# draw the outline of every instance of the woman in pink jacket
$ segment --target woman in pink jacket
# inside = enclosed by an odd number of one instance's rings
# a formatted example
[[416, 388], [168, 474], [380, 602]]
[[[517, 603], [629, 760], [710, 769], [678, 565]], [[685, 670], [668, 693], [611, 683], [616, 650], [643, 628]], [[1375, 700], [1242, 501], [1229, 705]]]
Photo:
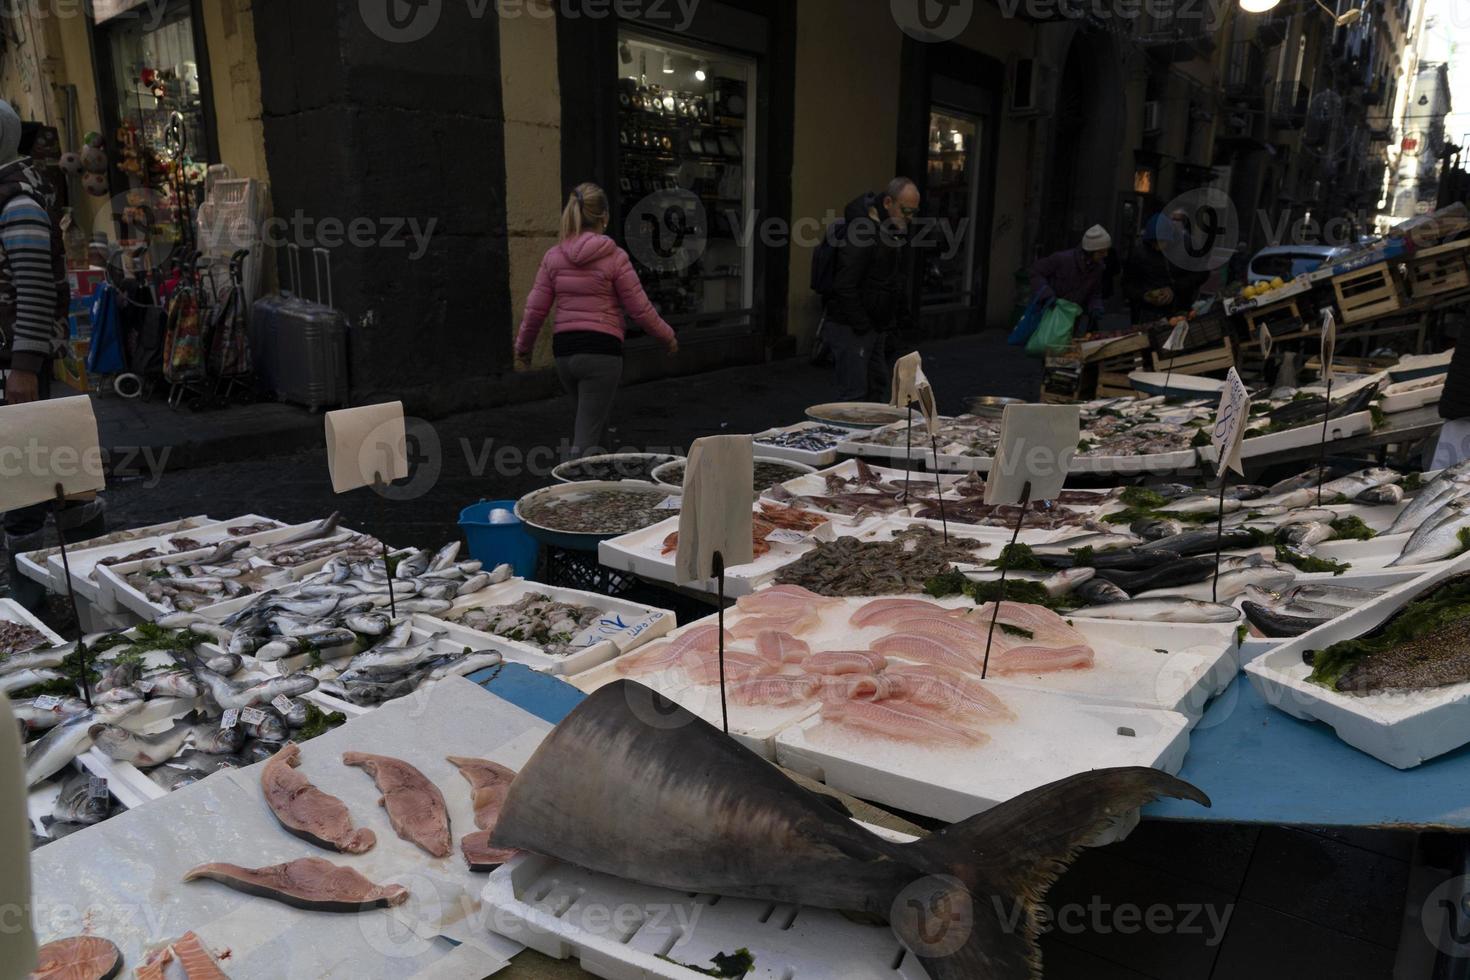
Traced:
[[625, 315], [666, 345], [671, 356], [679, 351], [674, 332], [653, 307], [641, 285], [628, 254], [604, 234], [610, 213], [605, 192], [595, 184], [583, 183], [573, 191], [562, 216], [561, 242], [546, 253], [529, 297], [515, 345], [517, 368], [527, 369], [539, 333], [554, 304], [557, 311], [553, 340], [555, 363], [562, 385], [577, 403], [573, 452], [576, 457], [600, 451], [622, 374]]

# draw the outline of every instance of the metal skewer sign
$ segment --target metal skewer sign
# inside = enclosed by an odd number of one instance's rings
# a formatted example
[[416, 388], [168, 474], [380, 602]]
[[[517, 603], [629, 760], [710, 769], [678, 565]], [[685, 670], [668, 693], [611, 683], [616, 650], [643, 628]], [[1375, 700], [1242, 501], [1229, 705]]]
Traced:
[[105, 473], [96, 420], [89, 395], [0, 407], [0, 492], [0, 512], [17, 510], [47, 502], [53, 503], [59, 549], [67, 584], [67, 594], [79, 631], [77, 651], [84, 701], [92, 706], [90, 670], [70, 573], [69, 560], [61, 517], [68, 498], [88, 499], [105, 488]]
[[390, 617], [397, 619], [394, 580], [386, 538], [382, 531], [382, 501], [390, 484], [409, 475], [406, 439], [406, 425], [402, 402], [393, 402], [327, 413], [325, 417], [325, 433], [329, 472], [334, 492], [340, 495], [369, 486], [373, 487], [376, 497], [377, 523], [388, 587]]
[[754, 560], [753, 529], [754, 467], [753, 438], [748, 435], [706, 437], [696, 441], [691, 448], [686, 466], [675, 566], [676, 584], [685, 585], [714, 578], [717, 582], [718, 610], [718, 657], [723, 731], [729, 734], [725, 663], [725, 574], [727, 566], [746, 565]]
[[1321, 375], [1326, 385], [1326, 390], [1323, 425], [1320, 444], [1317, 495], [1317, 506], [1322, 506], [1322, 486], [1325, 479], [1325, 466], [1327, 438], [1332, 409], [1332, 391], [1334, 376], [1333, 364], [1335, 355], [1336, 332], [1336, 319], [1332, 308], [1323, 310], [1320, 360], [1321, 366]]
[[947, 519], [944, 508], [942, 480], [937, 467], [937, 437], [940, 421], [935, 394], [922, 368], [921, 354], [914, 352], [899, 359], [894, 366], [892, 386], [892, 406], [907, 409], [908, 419], [904, 493], [908, 498], [912, 461], [912, 436], [914, 424], [914, 412], [916, 408], [922, 413], [936, 463], [935, 470], [936, 498], [939, 508], [944, 540], [948, 544]]
[[992, 506], [1018, 506], [1018, 515], [1010, 547], [1001, 554], [999, 562], [1000, 578], [982, 666], [982, 680], [986, 677], [991, 646], [1002, 603], [1006, 594], [1005, 586], [1010, 562], [1022, 528], [1027, 508], [1032, 500], [1054, 500], [1061, 494], [1080, 439], [1080, 406], [1009, 405], [1004, 412], [996, 457], [986, 483], [985, 504]]
[[1223, 536], [1224, 504], [1229, 471], [1233, 469], [1244, 477], [1241, 449], [1250, 408], [1250, 396], [1233, 366], [1227, 376], [1210, 441], [1217, 454], [1217, 477], [1220, 481], [1219, 512], [1217, 526], [1216, 566], [1212, 595], [1214, 601], [1218, 601], [1218, 587], [1221, 564], [1221, 547]]

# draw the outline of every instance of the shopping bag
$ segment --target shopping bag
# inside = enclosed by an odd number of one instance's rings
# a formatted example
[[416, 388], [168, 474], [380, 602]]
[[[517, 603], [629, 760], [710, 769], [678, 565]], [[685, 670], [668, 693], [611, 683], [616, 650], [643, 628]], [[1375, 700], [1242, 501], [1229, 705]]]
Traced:
[[1040, 357], [1045, 355], [1049, 350], [1069, 347], [1073, 341], [1073, 332], [1076, 321], [1082, 312], [1080, 306], [1069, 301], [1058, 299], [1044, 313], [1035, 331], [1027, 342], [1025, 350], [1028, 355]]
[[1017, 322], [1009, 338], [1009, 344], [1013, 346], [1021, 346], [1026, 344], [1039, 325], [1043, 312], [1043, 306], [1037, 298], [1033, 298], [1030, 302]]

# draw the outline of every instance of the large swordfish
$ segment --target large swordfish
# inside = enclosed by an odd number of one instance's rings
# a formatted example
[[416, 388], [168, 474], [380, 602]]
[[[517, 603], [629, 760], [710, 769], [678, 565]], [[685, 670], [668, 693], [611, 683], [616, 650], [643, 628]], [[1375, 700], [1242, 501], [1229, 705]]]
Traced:
[[1210, 805], [1205, 793], [1173, 776], [1147, 768], [1119, 768], [1079, 774], [1036, 789], [922, 840], [900, 845], [876, 836], [695, 715], [630, 680], [620, 680], [592, 694], [549, 735], [514, 781], [493, 834], [493, 846], [530, 851], [624, 878], [662, 887], [876, 915], [890, 922], [898, 938], [921, 960], [933, 980], [1019, 980], [1042, 976], [1039, 948], [1040, 905], [1048, 888], [1079, 850], [1117, 817], [1165, 795]]

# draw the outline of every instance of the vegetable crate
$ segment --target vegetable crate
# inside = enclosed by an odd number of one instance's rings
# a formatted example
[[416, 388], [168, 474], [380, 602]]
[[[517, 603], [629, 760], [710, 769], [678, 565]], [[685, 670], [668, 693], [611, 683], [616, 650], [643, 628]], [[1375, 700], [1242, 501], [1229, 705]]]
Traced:
[[1156, 352], [1153, 356], [1153, 370], [1159, 372], [1170, 372], [1181, 375], [1200, 376], [1215, 371], [1226, 371], [1235, 366], [1236, 358], [1234, 343], [1230, 338], [1226, 338], [1221, 346], [1182, 354], [1173, 358], [1166, 358]]
[[1402, 285], [1392, 266], [1385, 262], [1334, 277], [1332, 281], [1343, 322], [1354, 323], [1372, 319], [1400, 311], [1406, 302]]
[[1470, 254], [1470, 241], [1461, 241], [1420, 251], [1407, 264], [1408, 289], [1415, 300], [1470, 289], [1470, 263], [1466, 259]]

